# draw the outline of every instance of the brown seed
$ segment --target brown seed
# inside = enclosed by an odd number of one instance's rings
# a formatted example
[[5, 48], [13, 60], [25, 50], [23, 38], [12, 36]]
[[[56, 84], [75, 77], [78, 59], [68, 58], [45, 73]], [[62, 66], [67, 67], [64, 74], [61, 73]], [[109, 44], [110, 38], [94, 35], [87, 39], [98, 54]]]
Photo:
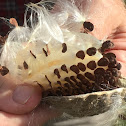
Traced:
[[71, 95], [75, 95], [74, 90], [73, 88], [71, 91]]
[[30, 49], [30, 52], [35, 59], [36, 59], [36, 57]]
[[78, 74], [77, 77], [80, 81], [81, 80], [85, 79], [85, 78], [82, 74]]
[[94, 75], [88, 72], [86, 72], [85, 75], [87, 78], [93, 81], [95, 80], [95, 79]]
[[83, 88], [82, 90], [82, 87], [77, 88], [79, 89], [79, 94], [85, 94], [86, 92], [87, 91]]
[[58, 96], [62, 96], [63, 95], [61, 90], [56, 90], [56, 95]]
[[86, 29], [90, 31], [93, 31], [94, 27], [94, 25], [90, 22], [85, 21], [83, 24], [84, 29]]
[[78, 88], [79, 86], [80, 90], [83, 85], [86, 87], [82, 82], [78, 82]]
[[109, 62], [113, 64], [117, 64], [117, 62], [115, 58], [111, 58], [110, 60], [109, 58]]
[[68, 77], [64, 78], [65, 81], [70, 82], [70, 78]]
[[96, 74], [103, 75], [104, 75], [105, 71], [103, 68], [97, 68], [94, 72], [95, 76]]
[[90, 47], [92, 48], [87, 49], [86, 53], [90, 56], [91, 56], [95, 55], [97, 50], [96, 49], [95, 47]]
[[56, 82], [61, 85], [61, 82], [59, 81]]
[[102, 45], [102, 47], [107, 49], [112, 48], [114, 47], [114, 43], [109, 40], [105, 41]]
[[69, 89], [70, 87], [71, 86], [67, 83], [65, 83], [64, 86], [65, 87]]
[[82, 93], [80, 89], [78, 88], [77, 87], [74, 91], [76, 92], [76, 95], [78, 95]]
[[109, 80], [110, 85], [115, 86], [116, 86], [116, 82], [114, 77], [111, 77]]
[[73, 82], [69, 79], [71, 78], [68, 77], [64, 78], [65, 81], [72, 85], [73, 85]]
[[77, 85], [78, 83], [78, 82], [74, 76], [71, 76], [70, 79], [76, 83]]
[[57, 85], [58, 83], [61, 87], [61, 82], [59, 81], [57, 81]]
[[68, 96], [69, 94], [69, 89], [64, 89], [65, 95]]
[[75, 77], [76, 76], [71, 76], [70, 79], [75, 82], [76, 81], [77, 81]]
[[89, 81], [86, 79], [85, 78], [82, 74], [78, 74], [77, 77], [83, 84], [85, 84]]
[[98, 66], [108, 66], [109, 62], [110, 61], [106, 58], [101, 58], [98, 62]]
[[109, 60], [117, 58], [115, 57], [117, 56], [113, 53], [107, 53], [103, 55], [105, 56], [103, 57], [107, 57]]
[[48, 55], [47, 51], [43, 48], [43, 51], [46, 57], [48, 56]]
[[104, 83], [104, 76], [99, 74], [96, 74], [95, 77], [95, 83], [97, 83], [99, 85]]
[[34, 81], [42, 90], [43, 92], [44, 90], [44, 89], [42, 85], [42, 83], [41, 85], [38, 81]]
[[91, 93], [93, 88], [93, 85], [89, 80], [88, 85], [89, 86], [87, 86], [89, 90], [88, 92]]
[[110, 71], [106, 71], [104, 74], [104, 79], [107, 84], [110, 80], [112, 76], [112, 73]]
[[94, 89], [92, 89], [96, 92], [99, 91], [103, 91], [101, 87], [97, 84], [95, 83], [93, 83]]
[[76, 65], [72, 65], [70, 68], [70, 70], [71, 70], [77, 74], [79, 73], [79, 70], [77, 66]]
[[108, 49], [110, 49], [114, 47], [114, 43], [113, 43], [109, 40], [107, 41], [106, 41], [102, 44], [101, 51], [102, 52], [103, 52]]
[[73, 89], [73, 94], [71, 95], [79, 95], [79, 90], [75, 89]]
[[45, 77], [50, 84], [51, 82], [48, 78], [46, 74]]
[[112, 76], [112, 72], [111, 71], [107, 71], [106, 69], [104, 76], [106, 75], [111, 76]]
[[87, 69], [86, 68], [84, 64], [82, 63], [78, 63], [77, 67], [83, 72]]
[[82, 83], [86, 85], [88, 89], [92, 88], [92, 85], [89, 80], [85, 79], [86, 81]]
[[119, 77], [121, 74], [119, 70], [115, 68], [111, 68], [107, 69], [107, 71], [111, 71], [112, 75], [116, 77]]
[[111, 59], [109, 64], [108, 67], [111, 68], [116, 68], [118, 64], [116, 60], [117, 59]]
[[66, 65], [65, 64], [61, 66], [61, 70], [65, 71], [67, 74], [68, 72]]
[[80, 90], [84, 92], [85, 93], [86, 93], [86, 89], [87, 89], [85, 85], [83, 85], [80, 81], [81, 88], [80, 86]]
[[55, 69], [54, 72], [55, 76], [56, 74], [58, 78], [61, 78], [60, 74], [58, 69]]
[[62, 53], [65, 53], [67, 51], [67, 47], [66, 43], [64, 43], [62, 44], [63, 50], [62, 48]]
[[77, 57], [83, 60], [85, 58], [85, 54], [84, 51], [81, 50], [77, 52], [76, 55]]
[[92, 70], [94, 70], [96, 68], [96, 64], [95, 61], [90, 61], [87, 65], [88, 68]]
[[49, 85], [51, 88], [52, 90], [52, 85], [50, 80], [48, 78], [46, 74], [45, 77], [49, 83]]
[[28, 65], [24, 60], [23, 65], [24, 69], [28, 69]]
[[62, 87], [57, 87], [57, 89], [61, 91], [62, 89]]
[[82, 87], [82, 82], [77, 81], [79, 82], [76, 83], [76, 87], [80, 87], [78, 88]]
[[0, 70], [1, 75], [4, 76], [9, 73], [8, 67], [7, 69], [5, 66], [2, 66], [2, 68]]

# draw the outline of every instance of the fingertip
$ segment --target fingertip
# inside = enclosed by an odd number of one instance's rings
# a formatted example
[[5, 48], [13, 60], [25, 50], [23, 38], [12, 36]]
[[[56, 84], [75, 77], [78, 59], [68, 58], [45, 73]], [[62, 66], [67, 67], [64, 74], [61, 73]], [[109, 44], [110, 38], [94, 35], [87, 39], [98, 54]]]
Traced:
[[15, 102], [19, 104], [22, 104], [23, 105], [29, 102], [30, 100], [31, 102], [31, 98], [37, 95], [38, 96], [42, 95], [40, 93], [40, 92], [39, 88], [31, 86], [32, 85], [23, 85], [16, 87], [16, 88], [13, 93], [12, 97], [14, 101]]
[[27, 113], [31, 111], [38, 106], [42, 98], [42, 91], [40, 87], [38, 86], [33, 87], [35, 86], [30, 86], [33, 88], [33, 92], [32, 93], [29, 97], [28, 100], [26, 98], [26, 102], [27, 103], [23, 104], [23, 108], [24, 112], [22, 111], [21, 110], [21, 114]]
[[40, 102], [41, 100], [42, 92], [41, 88], [37, 85], [36, 86], [25, 84], [21, 85], [20, 85], [13, 89], [8, 89], [5, 91], [6, 93], [7, 94], [2, 97], [0, 97], [0, 108], [2, 111], [11, 113], [16, 114], [23, 114], [28, 113], [34, 109]]
[[12, 98], [15, 104], [17, 104], [18, 111], [15, 111], [15, 114], [23, 114], [28, 113], [34, 109], [40, 102], [42, 97], [42, 91], [40, 87], [38, 86], [26, 85], [22, 85], [18, 87], [17, 87], [15, 91], [13, 93]]

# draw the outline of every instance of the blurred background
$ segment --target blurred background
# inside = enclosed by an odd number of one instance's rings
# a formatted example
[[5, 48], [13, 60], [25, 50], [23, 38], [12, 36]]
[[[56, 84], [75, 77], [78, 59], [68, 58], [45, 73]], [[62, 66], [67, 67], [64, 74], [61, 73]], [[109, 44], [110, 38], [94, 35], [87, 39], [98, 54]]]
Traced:
[[[10, 0], [12, 1], [8, 0], [0, 0], [0, 17], [4, 17], [8, 19], [12, 18], [12, 17], [16, 18], [16, 21], [17, 19], [19, 25], [22, 26], [24, 21], [23, 18], [24, 20], [24, 15], [26, 7], [26, 4], [30, 3], [28, 2], [36, 3], [42, 0]], [[5, 21], [0, 20], [0, 35], [5, 36], [8, 32], [9, 30], [10, 32], [9, 28], [5, 23]], [[125, 2], [126, 4], [126, 0], [124, 0]]]
[[[42, 0], [0, 0], [0, 17], [4, 17], [8, 19], [13, 18], [15, 18], [18, 22], [19, 25], [22, 26], [24, 21], [23, 18], [24, 20], [24, 15], [26, 7], [26, 4], [30, 3], [28, 2], [36, 3]], [[0, 20], [0, 35], [4, 36], [8, 33], [9, 29], [9, 27], [4, 23], [7, 22], [5, 23], [9, 22], [7, 20], [5, 21]]]

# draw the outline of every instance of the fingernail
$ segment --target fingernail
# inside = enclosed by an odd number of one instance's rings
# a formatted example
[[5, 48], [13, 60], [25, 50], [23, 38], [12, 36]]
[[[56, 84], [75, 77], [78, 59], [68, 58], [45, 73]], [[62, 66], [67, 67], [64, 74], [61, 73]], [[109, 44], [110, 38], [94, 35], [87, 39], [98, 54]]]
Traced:
[[13, 93], [13, 99], [16, 103], [21, 104], [26, 104], [34, 92], [34, 88], [30, 86], [18, 86]]

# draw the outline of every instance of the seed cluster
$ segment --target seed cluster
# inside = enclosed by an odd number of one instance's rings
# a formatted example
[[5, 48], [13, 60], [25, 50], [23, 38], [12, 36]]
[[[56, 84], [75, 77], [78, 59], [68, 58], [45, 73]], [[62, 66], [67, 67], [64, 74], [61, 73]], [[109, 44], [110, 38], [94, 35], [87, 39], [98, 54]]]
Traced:
[[[44, 78], [48, 84], [49, 88], [44, 90], [44, 89], [43, 85], [38, 83], [36, 79], [36, 81], [39, 86], [40, 84], [43, 89], [43, 97], [50, 96], [66, 96], [83, 94], [100, 91], [104, 91], [111, 90], [115, 88], [117, 88], [117, 83], [121, 73], [120, 74], [121, 64], [117, 62], [116, 57], [116, 55], [112, 53], [106, 53], [105, 51], [110, 49], [114, 47], [114, 44], [110, 41], [106, 41], [102, 44], [101, 48], [98, 49], [94, 47], [86, 48], [88, 49], [84, 50], [80, 49], [73, 54], [72, 52], [72, 56], [75, 58], [76, 62], [74, 60], [69, 66], [68, 64], [64, 62], [59, 65], [59, 63], [55, 69], [54, 67], [55, 63], [52, 63], [53, 69], [51, 75], [55, 77], [53, 78], [56, 80], [50, 79], [50, 75], [47, 75], [51, 73], [44, 74]], [[18, 65], [18, 69], [23, 70], [27, 73], [30, 68], [31, 70], [30, 63], [29, 65], [26, 58], [26, 61], [22, 61], [22, 65]], [[91, 32], [94, 28], [93, 24], [90, 22], [83, 22], [83, 27], [86, 33]], [[46, 45], [46, 47], [42, 49], [42, 54], [46, 56], [47, 59], [50, 58], [51, 53], [48, 45]], [[61, 45], [62, 49], [61, 51], [62, 55], [67, 56], [67, 52], [69, 48], [67, 44], [66, 43], [62, 43]], [[4, 67], [6, 66], [1, 66], [0, 71], [1, 75], [4, 76], [8, 74], [9, 72], [8, 68]], [[33, 53], [30, 49], [29, 54], [33, 57], [33, 61], [38, 59], [38, 55]], [[102, 57], [97, 60], [95, 60], [97, 53], [101, 53]], [[4, 39], [0, 40], [3, 41], [3, 40]]]
[[[105, 50], [103, 51], [110, 49], [110, 46], [108, 45], [112, 45], [113, 46], [112, 42], [108, 41], [107, 41], [103, 43], [101, 48], [103, 57], [98, 60], [99, 61], [92, 60], [85, 64], [84, 65], [84, 61], [86, 56], [92, 57], [100, 50], [93, 47], [89, 48], [85, 51], [81, 50], [77, 52], [76, 53], [76, 58], [81, 59], [82, 62], [78, 62], [77, 64], [74, 64], [69, 67], [67, 67], [67, 64], [63, 64], [60, 69], [56, 68], [54, 71], [54, 73], [57, 77], [57, 79], [59, 79], [55, 85], [58, 85], [52, 90], [50, 90], [43, 92], [43, 96], [48, 96], [52, 95], [61, 96], [66, 96], [83, 94], [88, 93], [100, 91], [104, 91], [111, 90], [117, 88], [117, 85], [116, 85], [121, 74], [119, 70], [121, 69], [121, 64], [117, 62], [116, 57], [116, 55], [112, 53], [106, 53], [102, 51]], [[67, 77], [65, 77], [62, 81], [62, 73], [59, 71], [65, 71], [63, 72], [67, 73]], [[71, 72], [71, 71], [75, 73], [75, 75], [73, 76], [68, 73]]]

